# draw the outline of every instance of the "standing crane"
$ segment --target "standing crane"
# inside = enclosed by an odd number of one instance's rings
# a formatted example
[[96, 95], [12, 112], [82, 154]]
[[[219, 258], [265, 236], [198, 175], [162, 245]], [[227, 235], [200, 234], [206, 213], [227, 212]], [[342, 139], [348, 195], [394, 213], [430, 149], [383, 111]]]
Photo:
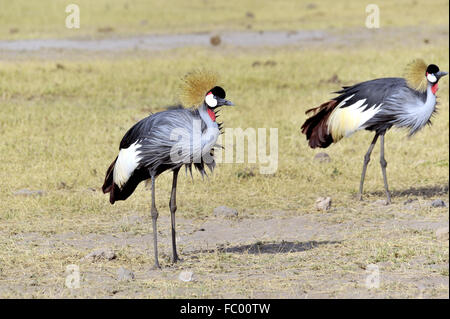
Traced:
[[192, 164], [201, 173], [202, 177], [206, 175], [205, 166], [212, 172], [215, 166], [214, 155], [214, 148], [221, 129], [221, 123], [216, 123], [217, 113], [221, 106], [234, 104], [226, 99], [224, 89], [216, 85], [217, 79], [215, 74], [204, 71], [196, 71], [187, 75], [184, 80], [182, 97], [184, 105], [195, 106], [189, 110], [180, 105], [168, 109], [151, 115], [138, 122], [127, 131], [120, 144], [118, 155], [108, 168], [102, 189], [104, 193], [110, 193], [110, 203], [114, 204], [117, 200], [126, 200], [134, 191], [139, 183], [145, 180], [151, 179], [151, 212], [154, 242], [155, 268], [160, 268], [158, 259], [157, 240], [157, 223], [158, 213], [155, 202], [155, 180], [163, 172], [169, 170], [173, 171], [173, 180], [169, 205], [171, 214], [171, 220], [173, 263], [179, 260], [176, 248], [175, 224], [176, 200], [176, 192], [178, 173], [183, 164], [189, 170], [192, 178]]
[[397, 127], [408, 128], [410, 137], [427, 124], [431, 124], [430, 119], [435, 111], [436, 101], [436, 95], [439, 79], [448, 73], [439, 70], [438, 66], [433, 64], [427, 65], [423, 60], [419, 59], [409, 64], [406, 69], [405, 78], [382, 78], [364, 82], [351, 86], [346, 87], [334, 93], [341, 94], [318, 107], [307, 110], [306, 114], [311, 115], [304, 123], [301, 128], [303, 134], [305, 134], [311, 148], [321, 147], [325, 148], [343, 138], [349, 136], [355, 132], [363, 129], [376, 132], [364, 159], [358, 196], [362, 200], [363, 187], [367, 166], [370, 160], [371, 152], [380, 136], [380, 162], [384, 183], [384, 187], [387, 198], [387, 203], [391, 202], [386, 173], [387, 162], [384, 157], [384, 135], [393, 126]]

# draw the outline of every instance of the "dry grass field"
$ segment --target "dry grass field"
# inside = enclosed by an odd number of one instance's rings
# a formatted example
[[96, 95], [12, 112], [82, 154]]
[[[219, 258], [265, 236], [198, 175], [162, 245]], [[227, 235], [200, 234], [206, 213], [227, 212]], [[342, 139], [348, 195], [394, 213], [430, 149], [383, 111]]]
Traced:
[[[448, 1], [380, 1], [381, 29], [368, 31], [364, 28], [365, 6], [359, 1], [351, 1], [345, 6], [329, 1], [282, 1], [256, 5], [256, 1], [231, 2], [193, 1], [168, 8], [163, 1], [97, 1], [94, 6], [80, 0], [82, 26], [79, 31], [65, 29], [63, 1], [41, 1], [39, 6], [26, 1], [0, 2], [0, 42], [17, 39], [122, 37], [150, 33], [176, 33], [263, 30], [326, 30], [331, 35], [320, 41], [279, 46], [238, 47], [231, 44], [215, 46], [191, 46], [163, 51], [129, 50], [93, 51], [72, 50], [0, 51], [0, 298], [395, 298], [449, 298], [448, 241], [435, 236], [438, 229], [449, 226], [449, 87], [448, 76], [440, 81], [439, 110], [432, 123], [410, 139], [404, 130], [392, 130], [386, 134], [387, 171], [393, 196], [393, 205], [383, 205], [383, 182], [376, 147], [367, 173], [364, 201], [356, 200], [363, 158], [373, 135], [363, 131], [324, 150], [311, 150], [300, 130], [306, 110], [328, 100], [339, 87], [377, 77], [402, 76], [407, 62], [420, 57], [449, 71]], [[228, 98], [237, 105], [220, 111], [226, 128], [278, 128], [278, 169], [274, 175], [259, 174], [259, 164], [220, 164], [204, 182], [196, 172], [193, 181], [182, 172], [178, 190], [177, 232], [181, 262], [171, 265], [169, 196], [172, 174], [165, 173], [157, 179], [156, 198], [160, 216], [158, 220], [161, 270], [152, 270], [153, 256], [149, 190], [143, 183], [129, 199], [111, 206], [101, 189], [106, 169], [117, 154], [119, 142], [126, 130], [138, 120], [178, 102], [181, 76], [195, 68], [210, 68], [219, 73]], [[79, 266], [81, 278], [80, 289], [66, 288], [66, 266], [72, 264]], [[380, 288], [368, 289], [365, 284], [369, 264], [379, 266]], [[110, 249], [117, 255], [114, 259], [91, 261], [82, 258], [97, 249]], [[238, 210], [238, 218], [214, 217], [213, 209], [223, 205]], [[314, 207], [317, 197], [332, 197], [332, 208], [321, 212]], [[118, 281], [117, 270], [123, 267], [135, 273], [134, 280]], [[186, 282], [177, 279], [181, 271], [193, 271], [193, 280]], [[313, 160], [318, 152], [326, 152], [332, 160], [325, 162]], [[447, 207], [432, 207], [431, 201], [442, 198]], [[24, 189], [40, 192], [27, 196], [16, 193]], [[97, 29], [111, 27], [107, 34]], [[46, 19], [38, 13], [47, 11]]]
[[[337, 28], [356, 27], [364, 26], [366, 5], [372, 2], [323, 0], [317, 1], [303, 1], [281, 0], [276, 1], [240, 0], [219, 1], [209, 0], [174, 0], [169, 2], [162, 0], [98, 0], [94, 2], [89, 0], [80, 0], [69, 2], [62, 0], [42, 0], [31, 2], [26, 0], [0, 1], [0, 20], [2, 24], [0, 31], [0, 38], [9, 39], [62, 37], [100, 37], [122, 35], [131, 35], [147, 33], [180, 33], [234, 30], [288, 30], [323, 29], [332, 30]], [[448, 17], [445, 13], [449, 2], [445, 0], [435, 0], [428, 2], [413, 0], [401, 0], [397, 1], [379, 0], [375, 2], [382, 11], [382, 27], [395, 27], [416, 25], [427, 26], [448, 25]], [[64, 24], [66, 16], [65, 9], [70, 2], [80, 6], [80, 19], [82, 27], [76, 30], [67, 29]]]

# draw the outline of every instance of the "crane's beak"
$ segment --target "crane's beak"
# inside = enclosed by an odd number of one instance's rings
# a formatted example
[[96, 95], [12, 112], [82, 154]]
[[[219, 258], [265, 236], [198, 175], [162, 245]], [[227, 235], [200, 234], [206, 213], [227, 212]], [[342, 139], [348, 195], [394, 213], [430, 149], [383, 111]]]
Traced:
[[442, 71], [440, 71], [435, 74], [438, 80], [439, 79], [442, 77], [447, 75], [449, 73]]
[[234, 106], [234, 105], [231, 101], [224, 99], [216, 97], [218, 98], [216, 98], [217, 102], [217, 106], [224, 106], [222, 105], [230, 106]]

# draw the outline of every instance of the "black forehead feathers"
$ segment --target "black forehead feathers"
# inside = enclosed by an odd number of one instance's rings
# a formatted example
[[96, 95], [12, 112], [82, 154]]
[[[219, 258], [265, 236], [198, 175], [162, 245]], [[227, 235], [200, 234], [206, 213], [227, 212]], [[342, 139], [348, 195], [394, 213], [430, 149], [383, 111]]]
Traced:
[[215, 96], [223, 99], [224, 99], [226, 95], [225, 91], [222, 87], [218, 86], [215, 86], [214, 88], [209, 91]]
[[430, 64], [427, 68], [426, 72], [430, 74], [433, 74], [439, 72], [439, 70], [438, 66], [434, 64]]

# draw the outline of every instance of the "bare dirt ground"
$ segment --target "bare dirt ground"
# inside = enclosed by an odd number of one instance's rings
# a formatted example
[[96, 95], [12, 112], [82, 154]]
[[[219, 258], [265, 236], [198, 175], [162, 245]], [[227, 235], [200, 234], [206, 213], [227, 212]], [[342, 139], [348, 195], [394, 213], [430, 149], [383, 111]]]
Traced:
[[211, 37], [218, 35], [220, 39], [219, 50], [227, 49], [266, 48], [286, 47], [309, 48], [334, 47], [348, 48], [354, 46], [365, 46], [376, 43], [377, 47], [387, 47], [395, 45], [417, 45], [417, 43], [428, 43], [431, 39], [435, 42], [443, 41], [448, 38], [448, 27], [439, 26], [429, 30], [419, 27], [395, 27], [376, 29], [361, 28], [335, 31], [312, 30], [308, 31], [303, 30], [281, 31], [262, 31], [207, 33], [177, 34], [163, 35], [145, 35], [130, 37], [118, 37], [94, 39], [85, 38], [77, 39], [43, 39], [21, 40], [0, 40], [0, 56], [17, 58], [17, 55], [44, 57], [50, 54], [50, 56], [67, 55], [65, 51], [80, 52], [96, 52], [145, 51], [162, 51], [185, 47], [211, 47]]
[[[185, 219], [181, 210], [177, 222], [179, 250], [182, 262], [172, 266], [169, 257], [171, 252], [170, 219], [165, 213], [159, 219], [159, 246], [163, 270], [151, 269], [153, 254], [153, 238], [150, 230], [151, 220], [148, 214], [125, 213], [114, 221], [116, 231], [83, 234], [71, 232], [44, 235], [33, 232], [17, 234], [11, 238], [15, 249], [23, 252], [28, 251], [42, 256], [63, 251], [72, 256], [73, 262], [81, 268], [81, 289], [65, 290], [63, 283], [66, 275], [62, 263], [58, 272], [48, 269], [41, 269], [39, 279], [29, 273], [22, 273], [22, 281], [15, 277], [1, 280], [0, 295], [63, 297], [156, 297], [169, 294], [178, 295], [215, 297], [306, 298], [364, 298], [375, 297], [448, 298], [448, 276], [443, 273], [448, 267], [446, 260], [432, 260], [413, 251], [403, 251], [401, 247], [405, 234], [428, 238], [430, 247], [448, 247], [448, 242], [436, 239], [435, 230], [448, 226], [448, 217], [444, 214], [418, 217], [415, 213], [431, 206], [429, 198], [384, 206], [377, 201], [363, 202], [351, 211], [334, 207], [329, 211], [297, 216], [295, 211], [266, 211], [266, 218], [252, 217], [252, 212], [245, 212], [234, 218], [209, 217], [202, 219]], [[379, 268], [382, 289], [366, 289], [365, 282], [368, 275], [366, 268], [371, 259]], [[386, 254], [379, 252], [373, 257], [370, 244], [387, 240], [398, 239], [399, 246]], [[250, 261], [253, 257], [265, 259], [284, 257], [269, 269], [246, 267], [245, 260]], [[115, 252], [116, 259], [92, 261], [84, 259], [90, 252], [107, 248]], [[255, 288], [251, 295], [227, 290], [226, 285], [240, 280], [244, 286], [253, 281]], [[117, 271], [121, 266], [130, 269], [135, 275], [134, 280], [127, 282], [118, 281]], [[192, 270], [196, 289], [192, 289], [192, 283], [182, 283], [177, 277], [182, 270]], [[258, 285], [258, 280], [266, 282], [270, 277], [279, 281], [273, 288]], [[211, 293], [207, 287], [215, 282], [224, 287]], [[226, 267], [228, 263], [234, 267], [233, 271], [227, 271]], [[428, 208], [436, 213], [443, 208]], [[211, 268], [209, 262], [222, 264]], [[409, 262], [400, 262], [405, 257]], [[338, 221], [345, 214], [345, 220]], [[159, 286], [164, 281], [164, 288]]]

